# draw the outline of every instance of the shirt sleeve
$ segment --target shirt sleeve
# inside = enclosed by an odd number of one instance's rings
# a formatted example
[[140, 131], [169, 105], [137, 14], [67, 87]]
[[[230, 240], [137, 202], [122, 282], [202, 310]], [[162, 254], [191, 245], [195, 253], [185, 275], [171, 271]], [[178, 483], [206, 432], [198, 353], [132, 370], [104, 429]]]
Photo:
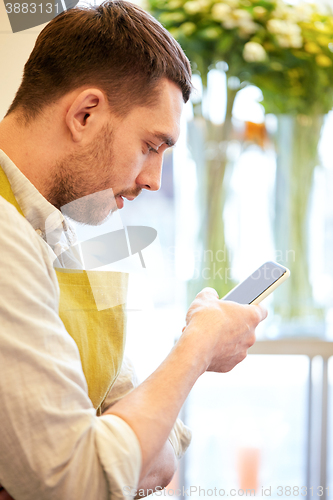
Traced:
[[[135, 369], [129, 358], [125, 356], [122, 365], [120, 373], [108, 394], [102, 406], [102, 412], [104, 412], [129, 393], [140, 384], [136, 374]], [[174, 450], [177, 459], [181, 459], [189, 446], [192, 438], [192, 432], [178, 417], [175, 423], [168, 438]]]
[[187, 450], [191, 442], [192, 437], [192, 433], [190, 429], [181, 421], [178, 417], [172, 429], [168, 439], [173, 447], [177, 460], [181, 459]]
[[141, 465], [141, 452], [138, 440], [132, 429], [119, 417], [111, 415], [97, 417], [89, 397], [77, 346], [66, 330], [58, 314], [59, 293], [51, 260], [43, 242], [24, 218], [17, 213], [16, 209], [0, 197], [0, 360], [0, 482], [15, 500], [106, 499], [128, 498], [128, 492], [137, 487]]
[[118, 401], [124, 397], [128, 394], [135, 388], [139, 385], [139, 381], [137, 376], [133, 365], [130, 359], [126, 356], [124, 356], [120, 372], [115, 382], [110, 390], [107, 395], [102, 405], [102, 413], [106, 411]]

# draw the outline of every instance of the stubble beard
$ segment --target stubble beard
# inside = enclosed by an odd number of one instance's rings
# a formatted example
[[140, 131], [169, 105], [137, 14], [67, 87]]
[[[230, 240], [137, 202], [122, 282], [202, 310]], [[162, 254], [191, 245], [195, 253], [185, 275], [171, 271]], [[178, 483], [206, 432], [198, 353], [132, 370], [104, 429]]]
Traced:
[[113, 164], [112, 137], [111, 126], [105, 125], [94, 142], [79, 153], [66, 155], [56, 163], [52, 180], [46, 198], [65, 215], [82, 224], [98, 225], [105, 221], [117, 208], [115, 195], [110, 187], [110, 181], [112, 177]]

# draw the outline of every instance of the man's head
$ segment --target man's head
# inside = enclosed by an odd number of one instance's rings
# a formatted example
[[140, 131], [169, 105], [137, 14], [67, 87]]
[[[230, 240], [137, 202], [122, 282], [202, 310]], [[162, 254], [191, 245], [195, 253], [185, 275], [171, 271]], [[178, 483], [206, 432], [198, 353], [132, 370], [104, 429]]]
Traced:
[[[123, 198], [134, 199], [144, 189], [154, 191], [160, 188], [163, 157], [164, 152], [176, 142], [179, 136], [183, 97], [178, 85], [163, 77], [159, 83], [159, 94], [153, 106], [134, 106], [123, 118], [118, 118], [109, 113], [108, 106], [102, 92], [95, 88], [74, 91], [74, 96], [70, 92], [60, 103], [60, 109], [55, 105], [55, 114], [59, 129], [63, 127], [63, 136], [71, 149], [58, 156], [53, 169], [52, 179], [48, 181], [44, 195], [49, 201], [75, 220], [92, 224], [99, 224], [112, 211], [123, 206]], [[65, 126], [60, 118], [65, 109]]]
[[[164, 151], [178, 140], [182, 104], [188, 100], [191, 89], [191, 72], [189, 63], [180, 46], [155, 19], [137, 6], [121, 0], [114, 0], [92, 8], [76, 8], [59, 15], [46, 26], [37, 39], [35, 47], [25, 66], [23, 80], [14, 100], [0, 128], [0, 145], [41, 193], [58, 209], [66, 205], [67, 214], [83, 222], [98, 223], [111, 211], [123, 205], [123, 196], [133, 200], [143, 189], [159, 190]], [[20, 149], [15, 136], [19, 135]], [[110, 190], [115, 196], [110, 200]]]
[[122, 0], [106, 1], [100, 6], [88, 8], [74, 8], [54, 18], [42, 31], [38, 37], [34, 48], [25, 66], [22, 83], [7, 114], [19, 109], [26, 121], [33, 119], [48, 105], [56, 101], [63, 95], [81, 86], [96, 86], [105, 92], [112, 112], [121, 116], [127, 113], [132, 107], [153, 104], [159, 92], [159, 82], [161, 78], [166, 78], [173, 82], [181, 89], [184, 101], [188, 101], [191, 90], [191, 71], [189, 62], [179, 45], [167, 31], [149, 14], [137, 6]]

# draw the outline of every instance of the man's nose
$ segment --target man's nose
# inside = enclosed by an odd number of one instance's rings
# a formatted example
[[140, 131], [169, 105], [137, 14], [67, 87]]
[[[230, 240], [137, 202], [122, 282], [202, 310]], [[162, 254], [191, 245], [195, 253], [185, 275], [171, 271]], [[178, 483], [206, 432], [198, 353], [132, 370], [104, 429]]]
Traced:
[[140, 185], [141, 188], [144, 189], [155, 191], [159, 190], [161, 185], [161, 179], [162, 171], [163, 159], [162, 155], [156, 155], [156, 158], [145, 165], [139, 174], [136, 179], [136, 184]]

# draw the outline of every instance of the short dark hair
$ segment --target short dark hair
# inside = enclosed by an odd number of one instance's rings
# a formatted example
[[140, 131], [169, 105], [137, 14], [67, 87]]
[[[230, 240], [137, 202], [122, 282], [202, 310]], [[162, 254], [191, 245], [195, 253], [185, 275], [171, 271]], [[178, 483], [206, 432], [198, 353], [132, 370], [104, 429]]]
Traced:
[[165, 77], [178, 85], [182, 92], [184, 103], [188, 100], [192, 89], [190, 64], [179, 44], [156, 19], [139, 7], [124, 0], [111, 0], [94, 7], [76, 7], [59, 15], [49, 22], [39, 35], [34, 48], [24, 68], [23, 80], [6, 115], [15, 110], [22, 110], [25, 121], [29, 121], [37, 116], [45, 106], [57, 101], [61, 96], [84, 85], [93, 85], [105, 92], [111, 109], [118, 115], [123, 116], [135, 105], [154, 105], [158, 91], [158, 83], [161, 78]]

